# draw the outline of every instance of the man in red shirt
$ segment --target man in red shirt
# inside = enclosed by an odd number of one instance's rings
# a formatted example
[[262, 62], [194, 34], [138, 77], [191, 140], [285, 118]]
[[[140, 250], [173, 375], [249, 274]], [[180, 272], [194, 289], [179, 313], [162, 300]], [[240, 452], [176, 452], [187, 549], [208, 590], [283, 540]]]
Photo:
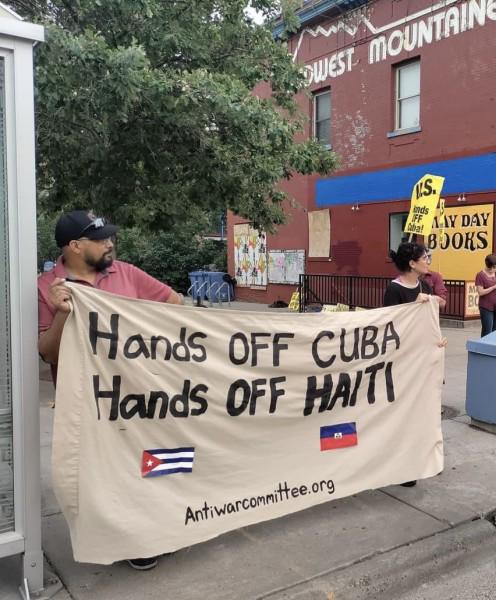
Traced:
[[428, 255], [427, 261], [429, 268], [428, 272], [423, 275], [422, 278], [430, 287], [433, 295], [439, 297], [439, 305], [440, 309], [445, 308], [447, 301], [447, 289], [445, 285], [442, 277], [440, 273], [430, 270], [430, 265], [432, 261], [432, 255], [430, 251], [428, 251]]
[[113, 247], [113, 240], [118, 228], [101, 218], [96, 218], [88, 211], [73, 211], [61, 216], [55, 227], [55, 239], [62, 252], [53, 270], [38, 277], [39, 347], [40, 354], [45, 361], [53, 365], [57, 364], [61, 334], [66, 319], [70, 311], [69, 301], [71, 296], [71, 289], [65, 285], [65, 281], [74, 282], [128, 297], [178, 304], [182, 304], [182, 296], [167, 286], [133, 265], [120, 261], [114, 260]]
[[[55, 232], [55, 239], [62, 253], [52, 271], [42, 274], [38, 279], [39, 347], [40, 356], [52, 366], [52, 374], [55, 382], [61, 336], [64, 325], [70, 310], [71, 289], [64, 282], [69, 281], [128, 297], [177, 304], [182, 304], [183, 297], [170, 288], [133, 265], [120, 261], [114, 260], [113, 240], [118, 228], [86, 211], [72, 211], [61, 216], [56, 225]], [[142, 570], [153, 568], [157, 563], [156, 558], [128, 560], [134, 568]]]

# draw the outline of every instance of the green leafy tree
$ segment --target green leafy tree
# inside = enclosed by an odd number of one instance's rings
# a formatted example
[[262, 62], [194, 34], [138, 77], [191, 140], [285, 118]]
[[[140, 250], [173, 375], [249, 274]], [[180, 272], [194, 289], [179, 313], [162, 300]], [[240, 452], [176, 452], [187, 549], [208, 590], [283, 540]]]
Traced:
[[117, 251], [119, 258], [138, 266], [154, 277], [171, 285], [175, 290], [186, 293], [190, 285], [188, 273], [192, 271], [207, 269], [225, 272], [227, 268], [226, 260], [225, 243], [203, 238], [191, 231], [145, 233], [140, 229], [135, 227], [121, 230], [117, 243]]
[[55, 242], [54, 233], [56, 218], [41, 212], [39, 213], [37, 223], [38, 261], [38, 268], [41, 272], [45, 261], [54, 261], [58, 258], [60, 251]]
[[[37, 48], [37, 124], [39, 188], [43, 190], [42, 207], [48, 211], [71, 207], [90, 206], [129, 226], [160, 229], [189, 218], [192, 205], [205, 212], [229, 209], [268, 229], [285, 220], [281, 204], [285, 196], [277, 184], [295, 173], [328, 173], [334, 166], [336, 157], [314, 141], [295, 141], [303, 122], [295, 107], [294, 96], [305, 87], [303, 75], [291, 59], [284, 41], [274, 41], [270, 25], [257, 25], [245, 14], [246, 0], [14, 0], [9, 3], [19, 13], [46, 26], [47, 40]], [[288, 27], [295, 29], [294, 0], [252, 0], [251, 5], [270, 21], [281, 10]], [[259, 95], [252, 92], [259, 85], [265, 86]]]

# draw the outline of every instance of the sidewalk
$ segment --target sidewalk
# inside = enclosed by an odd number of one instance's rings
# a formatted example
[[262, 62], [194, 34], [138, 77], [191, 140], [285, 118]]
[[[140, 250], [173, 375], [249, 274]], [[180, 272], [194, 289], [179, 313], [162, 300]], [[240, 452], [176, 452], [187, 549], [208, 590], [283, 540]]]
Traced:
[[[443, 391], [443, 404], [446, 408], [443, 423], [446, 463], [442, 475], [419, 482], [416, 488], [389, 487], [330, 502], [286, 517], [235, 531], [160, 559], [158, 568], [146, 573], [139, 573], [122, 564], [107, 566], [77, 563], [73, 561], [67, 526], [54, 498], [50, 481], [50, 447], [53, 410], [51, 406], [53, 392], [50, 381], [40, 380], [43, 536], [44, 550], [51, 569], [61, 578], [64, 588], [53, 597], [57, 600], [249, 600], [257, 599], [284, 600], [488, 600], [496, 598], [496, 529], [487, 516], [496, 510], [496, 436], [470, 427], [465, 413], [466, 341], [477, 337], [478, 329], [444, 329], [449, 341], [446, 356], [446, 384]], [[0, 587], [0, 600], [15, 600], [16, 594], [2, 595]], [[0, 580], [5, 572], [4, 561], [0, 561]], [[233, 303], [234, 310], [242, 303]]]

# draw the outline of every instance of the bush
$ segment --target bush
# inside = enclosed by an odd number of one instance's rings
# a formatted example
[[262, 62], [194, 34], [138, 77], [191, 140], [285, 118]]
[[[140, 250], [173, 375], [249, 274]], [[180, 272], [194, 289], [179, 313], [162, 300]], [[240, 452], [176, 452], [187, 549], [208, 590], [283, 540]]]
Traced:
[[177, 291], [185, 293], [190, 285], [188, 273], [200, 269], [207, 268], [211, 270], [226, 271], [227, 266], [226, 243], [219, 241], [204, 239], [196, 235], [189, 235], [167, 232], [148, 233], [144, 234], [138, 228], [120, 229], [117, 245], [117, 254], [119, 259], [132, 263], [156, 278], [167, 283]]
[[59, 215], [51, 216], [44, 213], [39, 213], [37, 220], [37, 239], [38, 245], [37, 252], [38, 270], [43, 272], [43, 265], [45, 261], [50, 260], [55, 262], [60, 254], [60, 250], [57, 246], [54, 238], [55, 224]]

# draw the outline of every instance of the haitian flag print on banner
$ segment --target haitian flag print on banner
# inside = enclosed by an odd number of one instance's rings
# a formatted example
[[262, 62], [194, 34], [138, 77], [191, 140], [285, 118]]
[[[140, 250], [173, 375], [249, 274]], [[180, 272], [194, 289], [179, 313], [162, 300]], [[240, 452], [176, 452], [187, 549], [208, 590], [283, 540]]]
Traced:
[[320, 432], [320, 447], [321, 451], [329, 450], [357, 445], [358, 441], [356, 427], [356, 423], [344, 423], [340, 424], [321, 427]]

